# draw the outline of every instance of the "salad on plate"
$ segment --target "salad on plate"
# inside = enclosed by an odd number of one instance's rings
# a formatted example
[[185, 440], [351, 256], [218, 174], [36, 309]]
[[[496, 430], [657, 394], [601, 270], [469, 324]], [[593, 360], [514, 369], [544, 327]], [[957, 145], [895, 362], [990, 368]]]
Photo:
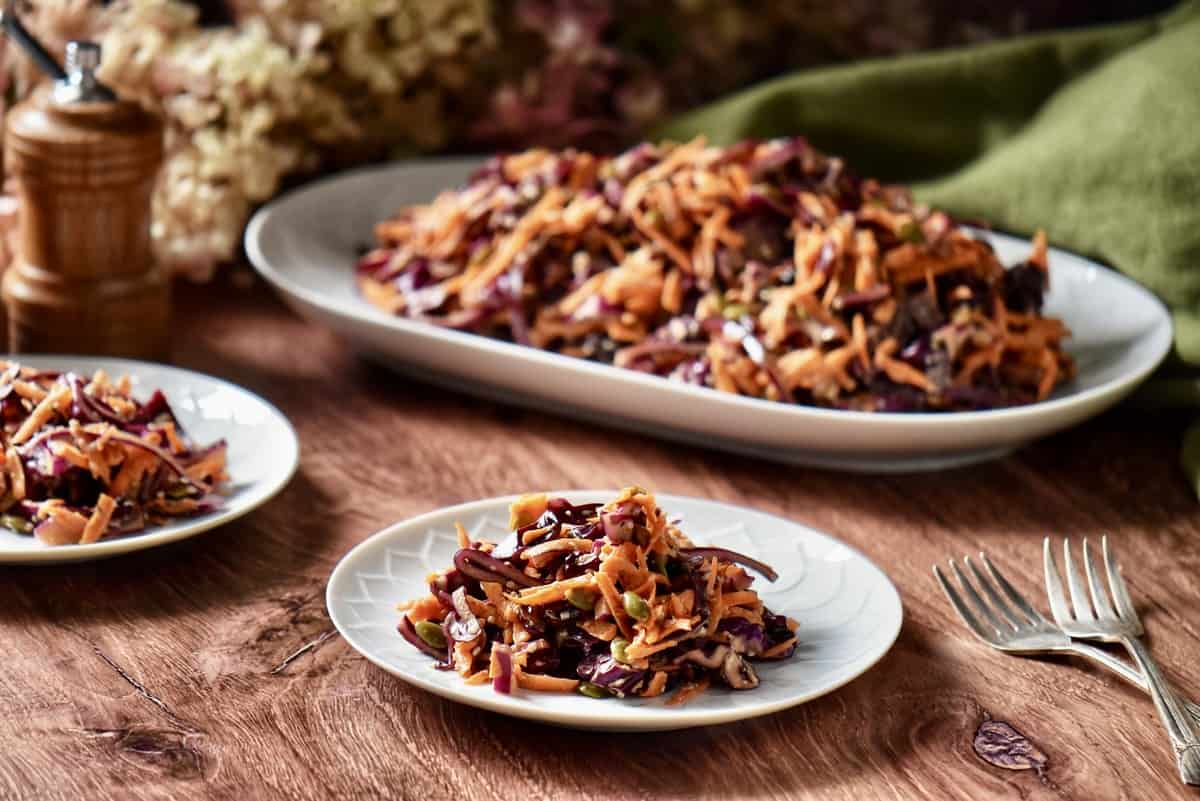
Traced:
[[132, 534], [166, 521], [205, 513], [222, 506], [219, 490], [227, 479], [225, 442], [202, 445], [192, 442], [181, 428], [163, 392], [155, 390], [144, 403], [134, 397], [129, 376], [112, 379], [102, 370], [90, 375], [36, 369], [14, 362], [0, 362], [0, 449], [4, 454], [0, 473], [0, 525], [21, 534], [31, 535], [49, 545], [91, 544], [102, 539]]
[[768, 565], [730, 550], [695, 546], [644, 489], [629, 486], [608, 503], [575, 504], [543, 494], [523, 495], [510, 506], [509, 535], [499, 543], [473, 540], [460, 524], [453, 565], [429, 577], [429, 594], [400, 606], [399, 635], [433, 659], [438, 668], [457, 671], [468, 684], [489, 684], [503, 695], [518, 690], [580, 693], [592, 697], [653, 697], [672, 692], [668, 704], [682, 703], [713, 685], [748, 691], [760, 685], [754, 662], [790, 659], [797, 647], [797, 621], [770, 611], [753, 588], [752, 570], [772, 582], [778, 577]]
[[1062, 343], [1070, 335], [1063, 322], [1040, 314], [1049, 276], [1046, 236], [1039, 232], [1025, 261], [1006, 269], [989, 244], [946, 214], [916, 202], [906, 189], [855, 176], [840, 159], [824, 155], [800, 137], [714, 148], [700, 139], [685, 143], [641, 144], [615, 157], [538, 149], [492, 158], [459, 189], [445, 191], [430, 203], [406, 206], [376, 227], [378, 245], [357, 262], [357, 285], [364, 298], [387, 313], [754, 398], [859, 411], [959, 411], [1015, 406], [1045, 399], [1076, 370]]

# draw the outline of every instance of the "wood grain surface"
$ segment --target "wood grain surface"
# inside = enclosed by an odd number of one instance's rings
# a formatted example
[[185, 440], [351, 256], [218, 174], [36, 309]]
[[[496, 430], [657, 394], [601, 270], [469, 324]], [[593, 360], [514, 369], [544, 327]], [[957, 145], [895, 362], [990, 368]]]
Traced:
[[[1022, 659], [997, 654], [970, 638], [933, 583], [929, 566], [947, 557], [987, 549], [1018, 584], [1040, 599], [1039, 546], [1044, 534], [1109, 534], [1115, 539], [1157, 656], [1173, 679], [1200, 697], [1200, 507], [1175, 467], [1180, 422], [1121, 410], [996, 463], [935, 475], [873, 478], [791, 467], [669, 444], [448, 393], [367, 365], [331, 335], [301, 323], [262, 288], [181, 287], [175, 362], [235, 381], [275, 402], [294, 422], [303, 442], [301, 470], [280, 497], [242, 521], [175, 545], [81, 566], [0, 568], [0, 799], [598, 799], [1075, 799], [1087, 801], [1200, 798], [1177, 783], [1173, 760], [1148, 697], [1078, 662]], [[826, 530], [862, 550], [889, 573], [904, 599], [905, 623], [896, 647], [864, 677], [815, 702], [759, 720], [669, 734], [613, 735], [566, 732], [461, 706], [413, 689], [369, 664], [333, 634], [323, 601], [326, 579], [337, 560], [355, 544], [392, 521], [449, 504], [536, 488], [614, 486], [631, 483], [753, 506]], [[999, 769], [978, 758], [971, 743], [987, 719], [1007, 721], [1046, 757], [1042, 771]]]

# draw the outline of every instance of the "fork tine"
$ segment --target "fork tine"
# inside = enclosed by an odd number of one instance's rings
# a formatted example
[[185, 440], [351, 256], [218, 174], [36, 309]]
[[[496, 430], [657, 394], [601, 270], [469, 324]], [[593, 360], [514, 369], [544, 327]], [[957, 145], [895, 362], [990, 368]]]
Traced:
[[1083, 546], [1083, 560], [1087, 581], [1096, 615], [1099, 620], [1116, 621], [1116, 614], [1109, 599], [1109, 594], [1098, 574], [1092, 554], [1092, 550], [1088, 539], [1084, 537]]
[[995, 581], [1002, 589], [1011, 601], [1028, 619], [1032, 624], [1047, 622], [1043, 615], [1028, 602], [1013, 586], [994, 565], [985, 553], [981, 552], [980, 557], [984, 565]]
[[1011, 627], [1001, 622], [994, 612], [977, 592], [970, 580], [955, 561], [951, 558], [950, 565], [956, 575], [961, 586], [968, 599], [972, 602], [977, 612], [989, 623], [993, 626], [998, 634], [1010, 631]]
[[991, 643], [996, 639], [994, 632], [988, 632], [944, 575], [936, 564], [933, 568], [934, 574], [958, 615], [977, 636], [986, 642]]
[[1116, 608], [1120, 617], [1128, 622], [1139, 621], [1137, 613], [1133, 605], [1130, 594], [1121, 574], [1114, 555], [1108, 544], [1107, 534], [1102, 539], [1102, 550], [1109, 582]]
[[1059, 625], [1067, 624], [1073, 620], [1069, 605], [1065, 596], [1061, 578], [1053, 557], [1051, 539], [1047, 536], [1044, 540], [1043, 551], [1044, 570], [1047, 593], [1053, 617]]
[[990, 602], [992, 608], [1000, 612], [1009, 622], [1014, 630], [1019, 629], [1028, 624], [1022, 619], [1006, 600], [1002, 598], [993, 585], [993, 583], [983, 572], [979, 570], [969, 557], [964, 557], [963, 561]]
[[1063, 544], [1064, 566], [1076, 620], [1083, 622], [1090, 622], [1095, 620], [1095, 616], [1082, 580], [1071, 553], [1070, 542], [1069, 538], [1064, 538]]

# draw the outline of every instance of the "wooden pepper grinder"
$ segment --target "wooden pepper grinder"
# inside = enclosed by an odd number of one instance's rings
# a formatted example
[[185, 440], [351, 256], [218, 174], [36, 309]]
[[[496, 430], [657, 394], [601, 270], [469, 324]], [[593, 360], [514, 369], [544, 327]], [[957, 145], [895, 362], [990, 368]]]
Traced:
[[163, 130], [160, 121], [134, 103], [122, 101], [95, 79], [101, 48], [88, 41], [68, 44], [65, 74], [50, 87], [44, 87], [8, 113], [5, 143], [5, 168], [17, 180], [19, 209], [19, 249], [14, 263], [4, 275], [1, 292], [8, 316], [9, 350], [16, 353], [57, 353], [113, 355], [165, 360], [168, 351], [169, 289], [167, 277], [152, 255], [150, 232], [151, 193], [163, 158]]

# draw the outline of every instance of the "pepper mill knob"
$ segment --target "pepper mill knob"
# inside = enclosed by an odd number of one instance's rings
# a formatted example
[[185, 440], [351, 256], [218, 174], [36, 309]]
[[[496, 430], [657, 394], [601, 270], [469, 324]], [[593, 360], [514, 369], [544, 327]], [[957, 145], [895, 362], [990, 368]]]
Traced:
[[66, 57], [65, 68], [68, 74], [76, 71], [85, 72], [93, 72], [99, 66], [101, 50], [100, 46], [95, 42], [73, 40], [66, 45]]
[[65, 64], [66, 77], [56, 82], [53, 94], [53, 101], [61, 104], [87, 102], [110, 102], [116, 100], [115, 94], [96, 79], [95, 72], [101, 61], [101, 49], [98, 44], [88, 41], [72, 41], [67, 44]]

